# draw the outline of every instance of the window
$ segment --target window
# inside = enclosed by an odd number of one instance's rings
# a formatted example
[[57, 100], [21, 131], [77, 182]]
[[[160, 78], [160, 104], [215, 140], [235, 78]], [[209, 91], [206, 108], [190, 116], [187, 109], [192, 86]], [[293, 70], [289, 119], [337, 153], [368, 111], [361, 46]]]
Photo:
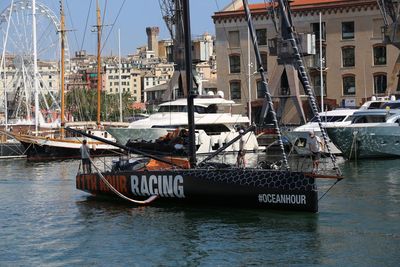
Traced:
[[355, 95], [356, 91], [354, 90], [356, 89], [355, 84], [355, 77], [354, 75], [351, 75], [343, 77], [343, 95]]
[[258, 79], [257, 84], [257, 97], [258, 99], [263, 98], [265, 97], [266, 89], [265, 91], [265, 86], [260, 79], [259, 81]]
[[[316, 55], [313, 58], [313, 66], [319, 70], [321, 69], [320, 49], [320, 48], [318, 44], [316, 51]], [[326, 58], [326, 48], [323, 44], [322, 49], [322, 67], [323, 71], [325, 69], [327, 65]]]
[[268, 67], [268, 54], [266, 53], [262, 53], [262, 52], [260, 53], [262, 64], [262, 65], [265, 71], [267, 71]]
[[386, 65], [386, 46], [376, 46], [373, 48], [374, 58], [374, 65]]
[[[320, 73], [316, 74], [311, 76], [311, 80], [313, 85], [314, 91], [316, 96], [321, 96], [321, 80]], [[323, 94], [326, 98], [327, 95], [326, 81], [326, 75], [327, 74], [323, 73]]]
[[[311, 30], [315, 35], [316, 40], [319, 40], [320, 36], [320, 24], [318, 23], [311, 23]], [[322, 40], [326, 40], [326, 31], [325, 22], [322, 22], [321, 29], [322, 27]]]
[[387, 85], [387, 78], [386, 74], [377, 74], [375, 75], [374, 76], [374, 90], [375, 94], [384, 94], [386, 93]]
[[241, 99], [241, 85], [240, 81], [231, 81], [230, 84], [230, 92], [231, 100], [236, 100]]
[[354, 39], [354, 23], [353, 21], [351, 22], [342, 22], [342, 39]]
[[353, 47], [343, 47], [342, 50], [342, 66], [345, 67], [354, 67], [355, 65], [355, 48]]
[[230, 73], [240, 73], [240, 67], [241, 69], [240, 62], [240, 55], [231, 55], [229, 56], [230, 68]]
[[377, 19], [373, 19], [373, 38], [378, 38], [382, 39], [383, 38], [382, 29], [384, 26], [384, 24], [383, 19], [379, 19], [381, 18]]
[[229, 31], [228, 37], [229, 47], [232, 48], [236, 48], [240, 47], [240, 40], [239, 31]]
[[49, 85], [50, 89], [52, 86], [52, 82], [50, 80]]
[[258, 45], [267, 45], [267, 29], [256, 29], [256, 33], [257, 41]]

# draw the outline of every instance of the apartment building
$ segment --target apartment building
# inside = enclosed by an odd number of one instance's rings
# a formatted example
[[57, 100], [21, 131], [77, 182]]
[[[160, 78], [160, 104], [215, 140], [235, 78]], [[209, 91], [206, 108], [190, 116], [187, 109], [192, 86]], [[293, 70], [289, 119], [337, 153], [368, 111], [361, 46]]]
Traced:
[[[291, 4], [293, 23], [297, 33], [314, 33], [316, 38], [316, 55], [304, 58], [315, 93], [320, 97], [321, 87], [320, 75], [321, 67], [319, 56], [319, 42], [322, 42], [323, 64], [322, 62], [324, 102], [331, 108], [341, 106], [359, 106], [367, 99], [374, 95], [378, 96], [399, 93], [397, 86], [398, 80], [397, 73], [393, 73], [395, 63], [399, 53], [398, 49], [390, 45], [384, 44], [382, 32], [383, 20], [375, 0], [294, 0]], [[235, 1], [223, 10], [215, 13], [213, 17], [216, 31], [216, 52], [218, 71], [218, 90], [224, 90], [226, 96], [243, 105], [234, 108], [243, 113], [247, 112], [247, 102], [251, 102], [253, 112], [259, 108], [264, 93], [260, 84], [260, 77], [256, 72], [254, 50], [249, 42], [247, 24], [241, 1]], [[272, 56], [269, 48], [270, 40], [277, 36], [272, 17], [269, 11], [269, 4], [261, 3], [250, 5], [264, 68], [268, 71], [268, 77], [273, 76], [277, 68], [277, 56]], [[288, 90], [283, 77], [279, 88], [270, 88], [274, 91]], [[319, 38], [320, 27], [319, 18], [320, 12], [322, 19], [322, 39]]]

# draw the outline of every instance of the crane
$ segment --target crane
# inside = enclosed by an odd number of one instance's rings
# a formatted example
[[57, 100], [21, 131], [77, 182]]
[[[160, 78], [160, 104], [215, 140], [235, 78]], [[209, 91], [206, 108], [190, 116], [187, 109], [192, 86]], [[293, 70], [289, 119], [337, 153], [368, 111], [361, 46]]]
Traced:
[[[380, 9], [383, 19], [384, 24], [383, 28], [384, 32], [384, 43], [393, 45], [400, 50], [400, 30], [399, 26], [400, 20], [399, 18], [400, 14], [400, 1], [396, 0], [377, 0], [377, 3]], [[400, 91], [400, 83], [399, 79], [400, 75], [400, 54], [395, 63], [392, 73], [388, 82], [388, 86], [387, 90], [388, 96], [393, 90]], [[395, 83], [397, 77], [398, 82], [396, 88]]]
[[183, 5], [182, 0], [159, 0], [159, 3], [163, 18], [170, 33], [173, 43], [172, 58], [175, 65], [174, 68], [174, 72], [169, 82], [167, 91], [163, 95], [162, 100], [167, 101], [182, 96], [187, 96], [187, 88], [183, 85], [185, 85], [184, 80], [186, 76], [185, 73], [185, 66], [184, 49], [185, 45], [183, 23]]

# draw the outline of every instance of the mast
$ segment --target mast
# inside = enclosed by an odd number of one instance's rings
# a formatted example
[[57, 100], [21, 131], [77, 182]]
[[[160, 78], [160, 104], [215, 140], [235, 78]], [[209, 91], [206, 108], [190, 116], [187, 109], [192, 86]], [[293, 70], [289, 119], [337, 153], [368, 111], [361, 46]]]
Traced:
[[7, 101], [6, 82], [6, 61], [5, 56], [6, 46], [8, 39], [8, 35], [10, 26], [12, 11], [13, 13], [14, 0], [12, 0], [11, 3], [9, 12], [9, 16], [7, 24], [7, 28], [4, 39], [2, 54], [0, 65], [2, 69], [3, 73], [3, 80], [4, 100], [4, 105], [5, 125], [5, 129], [7, 132], [8, 128], [8, 105]]
[[63, 0], [60, 0], [61, 16], [61, 32], [60, 30], [61, 36], [61, 138], [64, 138], [65, 134], [64, 130], [65, 122], [65, 18], [63, 4]]
[[322, 46], [322, 14], [320, 11], [319, 16], [319, 41], [320, 59], [320, 81], [321, 105], [321, 112], [324, 112], [324, 90], [323, 81], [324, 83], [323, 76], [323, 65]]
[[248, 114], [249, 122], [250, 126], [252, 124], [251, 103], [252, 99], [251, 94], [251, 60], [250, 37], [250, 31], [248, 28], [248, 99]]
[[189, 0], [182, 0], [183, 8], [183, 21], [185, 40], [185, 58], [186, 80], [186, 85], [188, 93], [187, 99], [188, 111], [189, 140], [189, 159], [190, 165], [193, 169], [195, 167], [197, 162], [196, 157], [195, 134], [194, 115], [194, 100], [195, 94], [193, 90], [193, 78], [192, 67], [191, 40], [190, 17], [190, 13]]
[[256, 59], [259, 73], [260, 73], [262, 84], [265, 88], [265, 96], [269, 106], [270, 111], [272, 115], [275, 128], [278, 138], [278, 142], [280, 146], [282, 154], [284, 167], [289, 170], [289, 167], [284, 147], [281, 133], [278, 122], [271, 95], [269, 91], [267, 79], [266, 78], [258, 45], [254, 27], [252, 21], [251, 14], [248, 5], [247, 0], [243, 0], [243, 5], [247, 20], [249, 30], [252, 40], [255, 52]]
[[96, 4], [97, 24], [96, 26], [97, 30], [97, 126], [100, 126], [101, 118], [100, 119], [101, 103], [101, 88], [102, 84], [101, 75], [101, 30], [102, 26], [101, 24], [100, 9], [99, 2], [100, 1], [96, 0]]
[[37, 50], [36, 23], [36, 0], [32, 0], [32, 33], [33, 39], [32, 37], [33, 47], [33, 80], [34, 86], [35, 114], [35, 133], [36, 137], [38, 135], [39, 115], [39, 90], [37, 80], [37, 74], [38, 70], [37, 61]]
[[121, 60], [121, 54], [120, 37], [120, 29], [118, 29], [118, 46], [119, 64], [119, 68], [118, 66], [119, 72], [119, 96], [120, 104], [119, 102], [120, 114], [120, 122], [123, 122], [122, 102], [121, 77], [121, 67], [122, 69]]

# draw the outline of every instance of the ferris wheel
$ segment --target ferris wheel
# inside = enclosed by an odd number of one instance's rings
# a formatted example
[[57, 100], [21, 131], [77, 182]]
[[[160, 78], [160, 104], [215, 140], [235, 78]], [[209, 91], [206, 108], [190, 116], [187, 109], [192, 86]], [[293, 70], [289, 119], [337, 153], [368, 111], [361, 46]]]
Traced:
[[[0, 99], [2, 99], [0, 106], [4, 109], [5, 105], [5, 95], [7, 99], [8, 114], [15, 118], [31, 116], [35, 90], [34, 89], [33, 47], [32, 22], [32, 0], [16, 0], [0, 13], [0, 57], [4, 54], [4, 64], [0, 68]], [[36, 25], [38, 69], [37, 76], [39, 88], [39, 98], [41, 109], [54, 110], [59, 108], [59, 99], [60, 77], [59, 73], [60, 67], [61, 50], [60, 21], [53, 11], [43, 4], [36, 2]], [[68, 45], [67, 39], [65, 42], [65, 62], [66, 70], [70, 69], [70, 61]]]

